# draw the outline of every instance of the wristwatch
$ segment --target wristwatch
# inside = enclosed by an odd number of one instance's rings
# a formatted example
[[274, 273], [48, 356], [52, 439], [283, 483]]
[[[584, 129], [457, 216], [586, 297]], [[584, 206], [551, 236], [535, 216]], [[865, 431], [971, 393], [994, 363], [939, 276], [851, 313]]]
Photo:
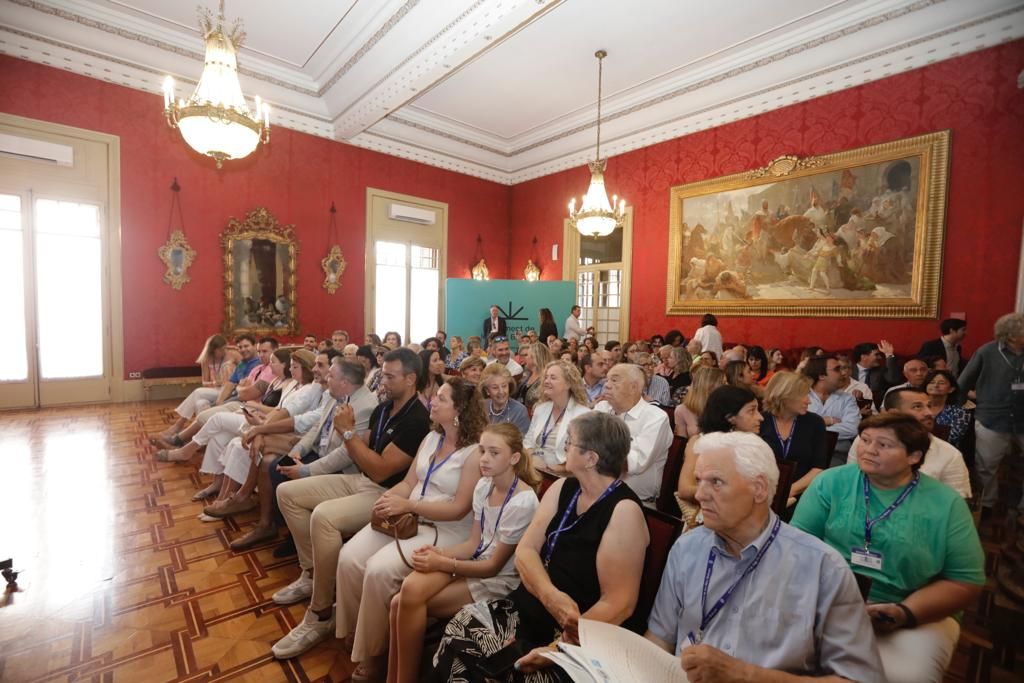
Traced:
[[356, 432], [353, 430], [345, 430], [342, 435], [343, 441], [347, 442], [355, 436]]

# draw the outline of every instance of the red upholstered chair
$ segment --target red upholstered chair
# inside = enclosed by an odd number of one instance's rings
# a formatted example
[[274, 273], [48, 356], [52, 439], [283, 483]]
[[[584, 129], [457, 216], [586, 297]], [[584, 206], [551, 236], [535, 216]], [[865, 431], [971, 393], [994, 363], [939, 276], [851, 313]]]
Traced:
[[676, 435], [671, 443], [665, 465], [660, 491], [656, 501], [656, 508], [660, 511], [675, 516], [679, 515], [679, 508], [674, 497], [684, 459], [684, 455], [687, 439]]
[[792, 485], [795, 468], [795, 463], [791, 461], [777, 461], [779, 472], [779, 478], [777, 490], [771, 508], [776, 514], [785, 519], [789, 492]]
[[646, 622], [657, 593], [672, 545], [682, 532], [683, 522], [677, 517], [643, 506], [644, 513], [650, 537], [650, 543], [647, 549], [644, 567], [635, 614], [642, 616], [644, 624]]
[[675, 411], [675, 406], [659, 406], [667, 415], [672, 433], [675, 434], [675, 419], [674, 415]]

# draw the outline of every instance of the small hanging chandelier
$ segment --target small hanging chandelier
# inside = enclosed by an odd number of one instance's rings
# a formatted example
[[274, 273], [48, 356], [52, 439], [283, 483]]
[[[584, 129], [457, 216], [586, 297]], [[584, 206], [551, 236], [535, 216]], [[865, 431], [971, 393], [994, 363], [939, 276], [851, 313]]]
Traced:
[[602, 92], [603, 59], [607, 56], [606, 50], [599, 50], [594, 54], [599, 63], [597, 114], [597, 139], [595, 159], [588, 164], [592, 175], [590, 186], [582, 200], [581, 208], [576, 211], [576, 197], [571, 200], [568, 207], [570, 224], [585, 236], [600, 237], [609, 235], [618, 227], [622, 225], [625, 213], [625, 200], [614, 195], [609, 203], [603, 176], [606, 167], [607, 159], [600, 159], [601, 100]]
[[244, 98], [238, 78], [236, 53], [245, 37], [240, 19], [235, 21], [229, 34], [224, 31], [224, 0], [220, 0], [218, 16], [214, 19], [208, 9], [200, 10], [199, 22], [206, 44], [204, 69], [196, 89], [188, 100], [180, 99], [175, 103], [173, 79], [168, 75], [164, 82], [164, 113], [169, 125], [180, 130], [187, 144], [201, 154], [213, 157], [220, 169], [224, 160], [244, 158], [254, 151], [260, 142], [268, 143], [270, 137], [269, 106], [257, 96], [251, 109]]

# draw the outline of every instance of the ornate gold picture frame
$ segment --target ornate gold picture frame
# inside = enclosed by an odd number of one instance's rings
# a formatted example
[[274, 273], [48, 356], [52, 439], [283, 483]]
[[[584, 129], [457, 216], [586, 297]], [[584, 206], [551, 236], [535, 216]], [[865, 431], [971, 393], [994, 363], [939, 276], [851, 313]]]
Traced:
[[232, 217], [220, 238], [223, 249], [225, 313], [224, 330], [232, 335], [247, 332], [255, 334], [298, 334], [296, 303], [296, 258], [298, 246], [294, 233], [294, 225], [281, 225], [267, 209], [261, 207], [253, 210], [241, 222]]
[[190, 282], [190, 277], [187, 272], [193, 263], [196, 255], [195, 251], [189, 244], [183, 232], [175, 229], [171, 234], [167, 242], [157, 250], [160, 260], [166, 265], [166, 271], [162, 280], [176, 290], [180, 290], [184, 284]]
[[941, 284], [950, 138], [948, 130], [807, 159], [786, 155], [760, 169], [675, 187], [670, 190], [670, 225], [666, 311], [670, 315], [805, 316], [835, 317], [936, 318]]
[[340, 286], [341, 282], [341, 278], [345, 271], [347, 263], [343, 256], [340, 246], [333, 245], [328, 254], [321, 262], [322, 268], [324, 272], [324, 279], [322, 286], [330, 294], [334, 294]]

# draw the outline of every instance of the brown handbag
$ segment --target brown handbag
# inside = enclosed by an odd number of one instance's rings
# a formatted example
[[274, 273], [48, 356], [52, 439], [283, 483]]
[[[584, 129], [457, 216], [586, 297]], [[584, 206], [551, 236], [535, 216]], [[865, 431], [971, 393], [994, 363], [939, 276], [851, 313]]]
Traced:
[[[398, 552], [404, 564], [411, 569], [414, 568], [405, 556], [399, 541], [414, 537], [418, 533], [419, 517], [415, 514], [410, 512], [386, 517], [381, 517], [375, 514], [371, 516], [370, 525], [372, 529], [394, 538]], [[434, 528], [434, 540], [432, 544], [436, 545], [438, 538], [438, 530], [435, 524], [424, 520], [423, 524]]]

